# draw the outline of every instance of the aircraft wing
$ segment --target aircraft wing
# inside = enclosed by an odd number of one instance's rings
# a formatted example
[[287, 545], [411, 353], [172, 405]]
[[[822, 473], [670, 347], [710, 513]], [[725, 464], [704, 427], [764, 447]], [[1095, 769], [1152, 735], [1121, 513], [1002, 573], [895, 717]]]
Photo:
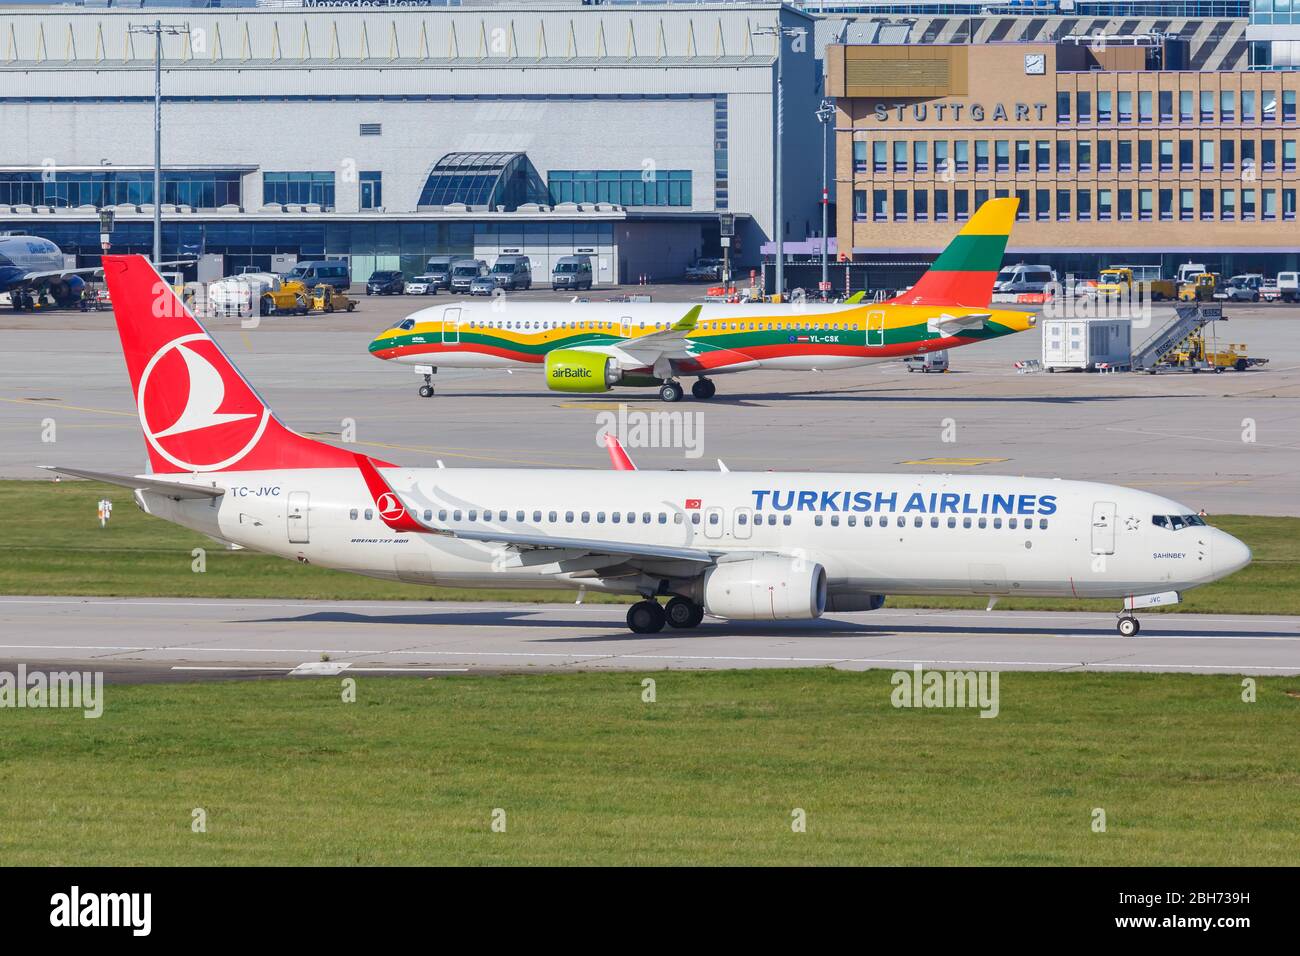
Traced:
[[363, 454], [356, 454], [355, 458], [382, 520], [394, 531], [428, 534], [470, 541], [506, 544], [520, 551], [550, 550], [566, 552], [565, 558], [588, 557], [608, 557], [614, 563], [639, 560], [660, 561], [666, 560], [691, 562], [702, 565], [712, 565], [722, 553], [697, 548], [610, 541], [533, 533], [519, 533], [467, 528], [459, 529], [439, 528], [425, 523], [402, 500], [379, 473], [373, 461]]
[[621, 350], [642, 366], [654, 366], [660, 359], [675, 360], [683, 360], [693, 357], [688, 350], [687, 337], [696, 327], [702, 309], [702, 305], [696, 305], [668, 329], [654, 332], [625, 341], [620, 345]]
[[225, 494], [225, 489], [212, 486], [202, 486], [170, 481], [163, 479], [120, 475], [95, 471], [57, 466], [37, 466], [43, 469], [70, 476], [121, 486], [135, 490], [142, 489], [157, 493], [176, 499], [199, 499], [218, 498]]
[[[72, 275], [91, 275], [102, 274], [103, 266], [95, 266], [37, 272], [30, 272], [18, 277], [15, 281], [22, 283], [37, 282], [48, 279], [54, 279]], [[193, 264], [194, 260], [180, 260], [176, 261], [158, 263], [156, 267], [181, 266]]]
[[992, 313], [986, 313], [970, 314], [962, 316], [953, 316], [945, 313], [929, 319], [927, 323], [928, 331], [945, 336], [959, 335], [963, 332], [976, 330], [984, 328], [987, 321], [992, 317]]

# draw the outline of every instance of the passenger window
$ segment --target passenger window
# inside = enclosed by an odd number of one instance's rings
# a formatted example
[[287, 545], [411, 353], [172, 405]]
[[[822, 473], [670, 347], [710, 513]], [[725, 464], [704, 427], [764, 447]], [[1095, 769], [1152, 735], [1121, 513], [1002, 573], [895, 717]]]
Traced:
[[872, 516], [865, 516], [863, 519], [863, 527], [869, 527], [873, 526], [874, 520]]
[[462, 511], [458, 509], [453, 512], [453, 520], [459, 522], [462, 518]]
[[774, 514], [769, 514], [767, 518], [767, 524], [770, 526], [775, 526], [777, 522], [777, 516]]
[[849, 527], [855, 527], [857, 523], [856, 516], [851, 515], [847, 517], [846, 522]]
[[582, 512], [581, 517], [581, 523], [589, 523], [590, 519], [590, 512]]
[[516, 522], [523, 522], [525, 519], [525, 512], [522, 510], [518, 510], [516, 513]]
[[432, 511], [429, 509], [425, 509], [423, 513], [423, 521], [428, 522], [432, 520]]
[[349, 516], [350, 520], [358, 520], [358, 509], [350, 509]]
[[939, 527], [939, 520], [937, 516], [932, 516], [930, 520], [930, 525], [933, 529]]
[[606, 517], [606, 512], [597, 512], [596, 517], [597, 523], [605, 523]]
[[566, 523], [572, 523], [574, 520], [574, 513], [571, 511], [567, 511], [565, 514], [565, 519], [564, 519]]
[[539, 509], [533, 512], [533, 519], [532, 519], [534, 523], [540, 523], [542, 519], [542, 513]]
[[787, 514], [783, 516], [783, 526], [790, 526], [792, 522], [791, 516]]
[[972, 527], [972, 519], [966, 516], [963, 520], [963, 528], [968, 529]]
[[647, 512], [642, 514], [642, 523], [647, 524], [651, 523], [652, 519], [651, 514]]
[[958, 520], [954, 517], [950, 516], [947, 521], [947, 527], [951, 529], [955, 528]]
[[658, 516], [659, 523], [662, 525], [667, 523], [667, 517], [666, 513], [661, 512]]
[[504, 510], [500, 510], [498, 517], [498, 521], [501, 523], [508, 522], [508, 512]]
[[995, 517], [993, 520], [993, 527], [996, 529], [1000, 529], [1002, 526], [1002, 519], [999, 517]]
[[472, 522], [477, 520], [478, 513], [476, 509], [468, 511], [468, 520]]
[[621, 523], [621, 514], [617, 512], [612, 512], [611, 519], [612, 523]]
[[683, 524], [684, 520], [683, 515], [679, 512], [675, 512], [673, 516], [673, 523], [677, 525]]
[[373, 520], [373, 509], [366, 509], [364, 513], [365, 520]]
[[555, 523], [558, 517], [558, 513], [554, 511], [549, 511], [547, 519], [549, 523]]
[[823, 525], [823, 517], [821, 514], [817, 514], [814, 519], [814, 524], [819, 527]]
[[896, 526], [901, 528], [906, 526], [906, 519], [902, 516], [898, 516], [896, 519]]
[[718, 513], [714, 512], [709, 515], [709, 525], [717, 525], [719, 522], [719, 517]]
[[1017, 528], [1018, 520], [1015, 516], [1008, 519], [1008, 527], [1013, 530]]
[[923, 526], [923, 521], [922, 517], [918, 515], [914, 517], [913, 522], [913, 527], [919, 528]]
[[747, 517], [745, 513], [741, 512], [742, 513], [737, 514], [736, 519], [738, 525], [747, 525], [748, 523]]
[[839, 515], [831, 515], [830, 522], [831, 526], [838, 527], [839, 525]]
[[628, 523], [635, 523], [636, 519], [636, 516], [634, 512], [628, 512], [626, 517]]
[[1039, 528], [1045, 530], [1048, 526], [1048, 521], [1044, 518], [1039, 518]]
[[701, 522], [700, 515], [697, 511], [691, 514], [691, 523], [694, 525], [699, 525]]
[[441, 522], [445, 522], [447, 519], [447, 510], [440, 510], [438, 513], [438, 520]]
[[978, 527], [981, 529], [985, 529], [987, 526], [987, 519], [981, 516], [978, 520]]

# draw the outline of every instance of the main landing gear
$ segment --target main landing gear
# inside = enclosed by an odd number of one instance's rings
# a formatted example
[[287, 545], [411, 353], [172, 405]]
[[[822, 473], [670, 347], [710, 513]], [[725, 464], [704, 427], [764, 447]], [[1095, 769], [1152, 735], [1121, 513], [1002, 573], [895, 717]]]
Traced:
[[679, 596], [674, 596], [664, 608], [656, 600], [647, 599], [633, 604], [629, 609], [627, 615], [627, 623], [630, 630], [639, 634], [657, 633], [663, 629], [666, 624], [674, 628], [685, 629], [696, 627], [701, 623], [705, 612], [702, 606]]
[[1137, 635], [1140, 631], [1140, 624], [1137, 618], [1129, 614], [1121, 614], [1118, 619], [1116, 627], [1119, 634], [1124, 637], [1132, 637]]
[[[684, 397], [684, 390], [680, 383], [674, 380], [668, 380], [660, 387], [659, 392], [660, 397], [663, 401], [671, 403], [679, 401]], [[693, 397], [698, 400], [709, 400], [716, 394], [716, 385], [709, 379], [701, 377], [696, 380], [691, 389]]]
[[423, 398], [429, 398], [433, 397], [435, 393], [432, 384], [432, 372], [423, 374], [424, 384], [419, 387], [418, 394]]

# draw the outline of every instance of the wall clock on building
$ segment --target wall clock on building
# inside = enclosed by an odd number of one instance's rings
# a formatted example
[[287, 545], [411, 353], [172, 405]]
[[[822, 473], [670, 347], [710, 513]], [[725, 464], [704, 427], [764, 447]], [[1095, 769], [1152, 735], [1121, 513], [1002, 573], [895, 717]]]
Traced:
[[1044, 75], [1045, 71], [1046, 59], [1045, 54], [1026, 54], [1024, 57], [1024, 70], [1027, 75]]

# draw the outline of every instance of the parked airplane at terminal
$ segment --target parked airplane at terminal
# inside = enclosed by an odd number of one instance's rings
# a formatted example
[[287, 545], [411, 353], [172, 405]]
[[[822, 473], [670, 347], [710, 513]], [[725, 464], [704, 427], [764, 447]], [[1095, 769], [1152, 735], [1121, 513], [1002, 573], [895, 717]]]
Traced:
[[628, 626], [638, 634], [699, 624], [705, 614], [729, 620], [812, 620], [825, 612], [874, 610], [891, 594], [1125, 598], [1120, 633], [1138, 633], [1134, 609], [1178, 602], [1178, 591], [1222, 578], [1250, 561], [1247, 547], [1171, 500], [1118, 486], [1051, 479], [982, 476], [638, 471], [616, 458], [617, 471], [406, 468], [305, 437], [284, 426], [144, 257], [107, 256], [106, 275], [152, 472], [138, 477], [59, 467], [53, 470], [133, 488], [138, 506], [150, 514], [239, 546], [337, 570], [420, 584], [468, 587], [582, 588], [641, 596], [628, 612]]
[[74, 269], [65, 268], [63, 253], [55, 243], [39, 237], [24, 235], [0, 235], [0, 293], [8, 293], [15, 310], [31, 309], [43, 298], [48, 297], [61, 306], [68, 307], [79, 300], [85, 284], [81, 276], [99, 273], [99, 266]]
[[762, 305], [708, 304], [687, 310], [679, 304], [509, 302], [504, 308], [463, 302], [421, 310], [378, 335], [369, 346], [374, 356], [425, 369], [421, 396], [433, 396], [432, 377], [437, 368], [514, 368], [544, 366], [547, 387], [560, 392], [604, 392], [616, 387], [658, 387], [661, 398], [671, 403], [684, 397], [678, 378], [695, 377], [692, 394], [702, 401], [716, 394], [712, 375], [759, 369], [827, 370], [856, 367], [970, 344], [1029, 329], [1037, 320], [1032, 314], [989, 307], [1018, 203], [1014, 197], [986, 201], [912, 289], [886, 302], [855, 305], [815, 305], [808, 303]]

